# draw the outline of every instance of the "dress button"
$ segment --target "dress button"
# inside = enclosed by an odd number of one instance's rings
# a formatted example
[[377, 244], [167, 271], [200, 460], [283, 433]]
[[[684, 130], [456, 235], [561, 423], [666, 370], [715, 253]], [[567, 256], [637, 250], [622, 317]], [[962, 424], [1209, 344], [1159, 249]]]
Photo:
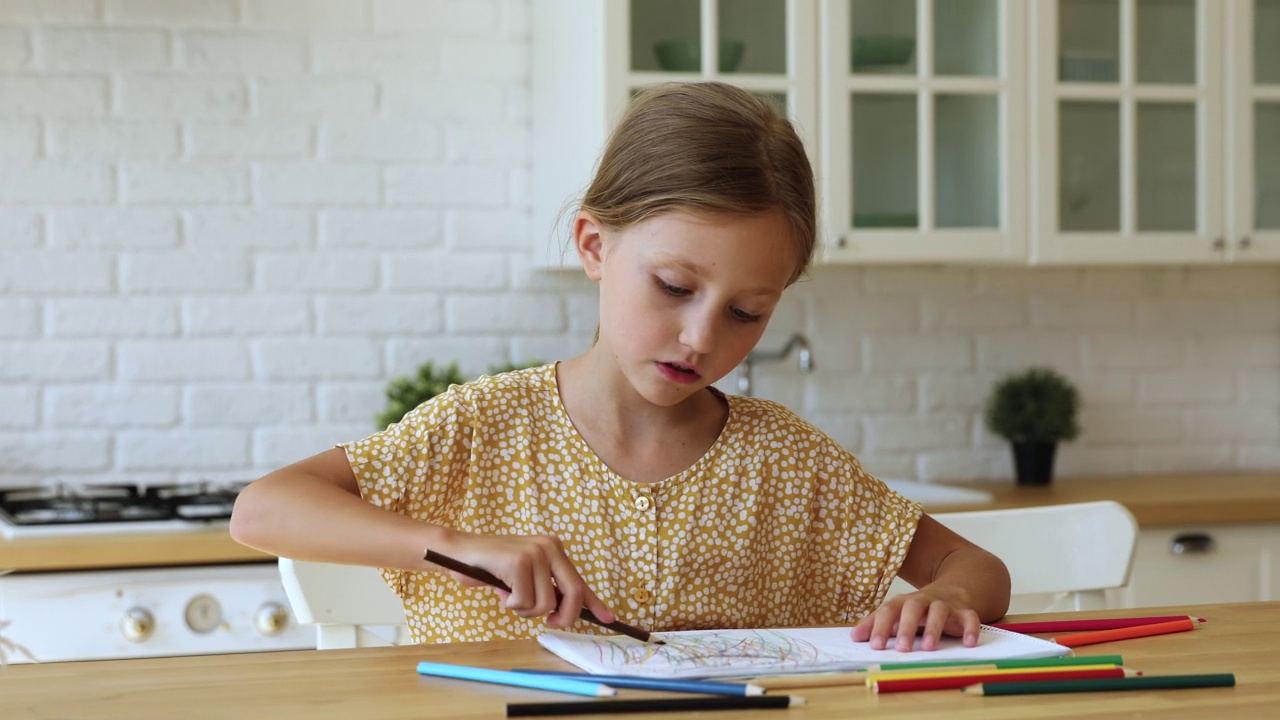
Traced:
[[646, 588], [632, 588], [631, 595], [634, 600], [639, 603], [647, 603], [652, 599], [652, 595]]
[[634, 501], [635, 507], [640, 511], [647, 511], [652, 506], [652, 502], [647, 495], [637, 495]]

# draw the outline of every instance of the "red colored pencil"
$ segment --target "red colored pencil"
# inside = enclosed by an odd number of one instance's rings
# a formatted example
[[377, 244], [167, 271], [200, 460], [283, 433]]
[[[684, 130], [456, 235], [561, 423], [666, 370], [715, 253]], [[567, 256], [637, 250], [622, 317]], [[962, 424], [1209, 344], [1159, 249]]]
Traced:
[[953, 689], [957, 689], [987, 682], [1007, 682], [1048, 681], [1072, 679], [1124, 678], [1142, 674], [1138, 672], [1121, 668], [1110, 668], [1106, 669], [1078, 670], [1055, 672], [1047, 672], [1032, 670], [1025, 672], [1000, 674], [907, 679], [898, 680], [888, 679], [876, 681], [873, 685], [874, 692], [883, 693]]
[[1177, 621], [1091, 632], [1083, 632], [1069, 635], [1057, 636], [1051, 639], [1055, 643], [1069, 647], [1075, 647], [1126, 639], [1173, 633], [1194, 630], [1199, 624], [1199, 620], [1188, 617]]
[[1179, 621], [1186, 619], [1193, 619], [1205, 623], [1205, 618], [1194, 618], [1184, 615], [1177, 616], [1159, 616], [1048, 621], [1004, 623], [994, 623], [989, 626], [1020, 633], [1049, 633], [1106, 630]]

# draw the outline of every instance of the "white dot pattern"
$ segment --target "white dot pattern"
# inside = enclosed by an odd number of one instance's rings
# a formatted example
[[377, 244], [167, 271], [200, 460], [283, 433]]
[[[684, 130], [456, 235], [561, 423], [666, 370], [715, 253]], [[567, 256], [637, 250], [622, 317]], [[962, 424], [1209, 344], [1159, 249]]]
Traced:
[[[864, 472], [854, 456], [794, 413], [769, 400], [726, 395], [731, 412], [719, 439], [691, 468], [658, 483], [636, 483], [619, 476], [601, 461], [578, 434], [560, 402], [554, 363], [453, 386], [382, 432], [344, 446], [363, 496], [371, 503], [417, 519], [473, 533], [557, 536], [585, 581], [622, 621], [656, 631], [719, 628], [792, 627], [853, 623], [879, 605], [904, 560], [922, 509]], [[404, 601], [412, 640], [425, 643], [534, 637], [544, 628], [543, 619], [523, 619], [503, 607], [491, 589], [462, 587], [444, 573], [383, 570], [385, 579]], [[573, 629], [596, 633], [602, 629], [580, 620]]]

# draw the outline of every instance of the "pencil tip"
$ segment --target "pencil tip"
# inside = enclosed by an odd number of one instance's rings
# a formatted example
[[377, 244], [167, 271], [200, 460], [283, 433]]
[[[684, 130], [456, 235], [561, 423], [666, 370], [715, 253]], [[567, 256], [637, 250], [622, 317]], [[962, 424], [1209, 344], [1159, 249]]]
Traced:
[[805, 705], [807, 701], [803, 696], [791, 695], [789, 698], [789, 706], [792, 707]]

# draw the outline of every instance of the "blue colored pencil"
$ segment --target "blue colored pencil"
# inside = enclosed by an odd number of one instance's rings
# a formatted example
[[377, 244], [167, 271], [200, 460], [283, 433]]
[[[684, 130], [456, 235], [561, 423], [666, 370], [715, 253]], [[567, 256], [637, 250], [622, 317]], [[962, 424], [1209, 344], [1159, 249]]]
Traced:
[[546, 676], [466, 666], [426, 662], [420, 662], [417, 667], [417, 672], [422, 675], [426, 675], [523, 687], [596, 697], [608, 697], [616, 695], [616, 690], [604, 684], [554, 676]]
[[752, 684], [709, 681], [669, 679], [614, 675], [600, 675], [585, 673], [532, 669], [517, 669], [513, 672], [582, 680], [589, 679], [604, 683], [611, 687], [695, 693], [732, 696], [753, 696], [764, 695], [766, 688]]

